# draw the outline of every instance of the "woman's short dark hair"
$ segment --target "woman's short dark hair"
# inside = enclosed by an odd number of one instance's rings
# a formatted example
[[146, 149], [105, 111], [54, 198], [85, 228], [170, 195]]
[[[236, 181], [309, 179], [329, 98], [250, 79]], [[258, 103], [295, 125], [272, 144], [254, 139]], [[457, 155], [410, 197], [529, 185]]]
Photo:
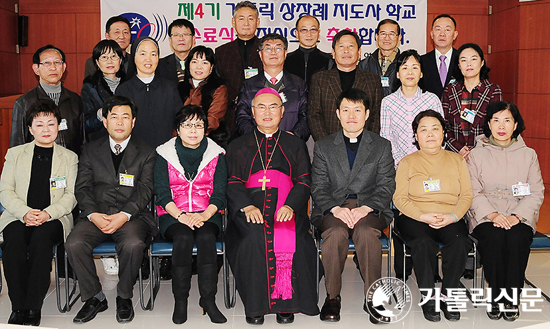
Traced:
[[485, 120], [483, 127], [483, 131], [486, 137], [491, 137], [491, 131], [489, 127], [489, 122], [493, 117], [495, 113], [506, 110], [510, 111], [517, 126], [512, 135], [512, 138], [517, 138], [525, 129], [525, 124], [517, 106], [514, 103], [505, 101], [501, 101], [497, 102], [491, 103], [487, 106]]
[[407, 62], [410, 57], [412, 57], [417, 61], [420, 66], [421, 71], [422, 73], [422, 67], [420, 55], [418, 53], [415, 49], [410, 49], [403, 52], [397, 57], [396, 62], [396, 69], [395, 73], [396, 77], [393, 84], [392, 89], [393, 92], [397, 90], [401, 86], [401, 82], [397, 77], [397, 73], [398, 73], [401, 66]]
[[102, 110], [102, 116], [107, 119], [108, 113], [112, 111], [113, 107], [118, 106], [128, 106], [131, 108], [132, 118], [136, 118], [138, 113], [138, 109], [136, 104], [129, 98], [124, 96], [117, 95], [113, 95], [106, 100], [103, 105]]
[[217, 61], [214, 52], [211, 48], [203, 46], [204, 45], [199, 45], [192, 48], [189, 53], [185, 61], [185, 65], [184, 76], [188, 79], [192, 78], [190, 71], [190, 63], [196, 54], [197, 58], [203, 58], [207, 60], [212, 66], [212, 71], [211, 75], [214, 74], [218, 79], [220, 76], [219, 71], [217, 65]]
[[120, 46], [117, 42], [113, 40], [109, 40], [105, 39], [106, 40], [101, 40], [94, 48], [92, 54], [93, 62], [96, 69], [100, 69], [99, 68], [96, 61], [98, 61], [101, 56], [102, 55], [108, 53], [112, 51], [116, 53], [121, 59], [124, 57], [123, 52]]
[[[442, 132], [444, 137], [442, 142], [442, 146], [444, 146], [446, 142], [445, 132], [446, 130], [446, 124], [445, 120], [442, 115], [438, 112], [434, 110], [430, 109], [421, 112], [417, 114], [412, 123], [413, 137], [414, 139], [414, 136], [417, 132], [418, 127], [421, 120], [422, 119], [426, 117], [432, 117], [437, 119], [440, 123], [442, 127]], [[417, 141], [415, 137], [413, 144], [414, 145], [419, 149], [420, 149], [418, 141]]]
[[53, 114], [57, 121], [59, 125], [61, 121], [61, 115], [57, 105], [53, 101], [49, 100], [42, 100], [34, 103], [27, 109], [25, 117], [26, 117], [26, 123], [28, 127], [32, 126], [33, 119], [40, 115], [46, 115]]
[[480, 58], [484, 63], [480, 70], [480, 80], [489, 79], [488, 73], [490, 72], [490, 68], [487, 65], [485, 60], [484, 59], [484, 55], [482, 50], [480, 46], [474, 43], [466, 43], [459, 48], [457, 52], [458, 56], [458, 60], [457, 65], [458, 65], [458, 69], [456, 72], [457, 77], [455, 78], [459, 81], [464, 81], [464, 77], [460, 69], [460, 54], [466, 49], [470, 48], [477, 52]]
[[176, 130], [179, 129], [180, 125], [187, 120], [195, 118], [204, 122], [204, 131], [206, 132], [208, 128], [208, 122], [207, 117], [201, 107], [197, 105], [186, 105], [181, 108], [176, 114], [174, 119], [174, 123]]

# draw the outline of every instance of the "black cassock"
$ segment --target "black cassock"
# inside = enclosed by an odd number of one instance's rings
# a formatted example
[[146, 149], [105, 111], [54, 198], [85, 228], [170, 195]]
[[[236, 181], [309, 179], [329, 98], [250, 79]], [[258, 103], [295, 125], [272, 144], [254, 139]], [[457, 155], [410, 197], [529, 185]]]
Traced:
[[[309, 155], [305, 143], [300, 139], [285, 132], [278, 131], [269, 138], [256, 130], [237, 139], [229, 145], [226, 156], [229, 176], [227, 189], [229, 218], [226, 237], [227, 254], [247, 316], [257, 316], [270, 313], [299, 312], [309, 315], [318, 315], [316, 285], [316, 260], [317, 254], [314, 242], [309, 232], [310, 224], [307, 214], [307, 208], [311, 183]], [[292, 282], [291, 295], [284, 296], [275, 291], [280, 286], [277, 275], [286, 271], [277, 269], [283, 268], [276, 256], [277, 250], [281, 250], [281, 241], [285, 241], [285, 246], [295, 244], [295, 248], [288, 263], [288, 283]], [[280, 224], [275, 222], [277, 208], [285, 204], [294, 210], [294, 220], [283, 225], [292, 224], [291, 229], [280, 235]], [[264, 224], [247, 223], [244, 213], [241, 209], [252, 204], [261, 210], [264, 218]], [[270, 180], [262, 190], [264, 171], [258, 150], [257, 141], [260, 145], [264, 166], [274, 152], [266, 174]], [[277, 189], [277, 180], [288, 183], [288, 190], [284, 192], [283, 182]], [[278, 197], [280, 193], [289, 195], [284, 199]], [[283, 285], [287, 292], [291, 288], [287, 285]], [[276, 247], [274, 240], [280, 242]], [[290, 237], [292, 243], [286, 243]]]

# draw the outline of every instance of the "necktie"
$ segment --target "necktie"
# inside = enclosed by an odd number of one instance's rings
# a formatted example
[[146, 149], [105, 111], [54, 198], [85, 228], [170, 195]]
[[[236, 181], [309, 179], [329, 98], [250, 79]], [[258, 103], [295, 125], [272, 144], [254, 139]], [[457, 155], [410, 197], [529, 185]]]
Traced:
[[115, 155], [117, 155], [118, 156], [121, 152], [121, 148], [122, 148], [120, 144], [117, 144], [114, 146], [115, 150]]
[[271, 78], [270, 81], [272, 85], [275, 85], [277, 82], [277, 78]]
[[446, 56], [445, 55], [441, 55], [439, 58], [441, 62], [439, 68], [439, 73], [442, 86], [445, 87], [445, 83], [447, 75], [447, 67], [445, 62], [446, 58]]

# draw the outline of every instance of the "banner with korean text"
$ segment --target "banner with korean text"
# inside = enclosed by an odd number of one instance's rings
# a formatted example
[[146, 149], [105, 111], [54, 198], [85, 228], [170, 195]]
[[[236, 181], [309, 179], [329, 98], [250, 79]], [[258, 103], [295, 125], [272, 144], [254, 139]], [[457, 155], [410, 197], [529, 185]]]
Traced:
[[[333, 36], [341, 29], [349, 29], [358, 33], [362, 41], [362, 53], [370, 53], [376, 49], [375, 35], [378, 22], [388, 17], [400, 23], [402, 36], [400, 48], [404, 50], [413, 48], [418, 50], [421, 55], [426, 51], [427, 0], [365, 0], [348, 2], [343, 0], [320, 0], [302, 1], [275, 0], [261, 2], [253, 1], [259, 9], [261, 22], [257, 32], [258, 37], [273, 32], [287, 37], [289, 41], [289, 51], [295, 50], [297, 46], [295, 23], [300, 16], [307, 14], [317, 17], [320, 22], [321, 34], [319, 48], [330, 53]], [[101, 0], [101, 35], [103, 39], [105, 24], [109, 17], [121, 15], [127, 18], [131, 23], [132, 40], [145, 35], [155, 38], [161, 44], [161, 57], [171, 54], [168, 38], [168, 26], [174, 19], [183, 18], [190, 20], [195, 26], [197, 43], [213, 48], [235, 39], [236, 35], [231, 24], [232, 11], [237, 2], [224, 2], [189, 0]]]

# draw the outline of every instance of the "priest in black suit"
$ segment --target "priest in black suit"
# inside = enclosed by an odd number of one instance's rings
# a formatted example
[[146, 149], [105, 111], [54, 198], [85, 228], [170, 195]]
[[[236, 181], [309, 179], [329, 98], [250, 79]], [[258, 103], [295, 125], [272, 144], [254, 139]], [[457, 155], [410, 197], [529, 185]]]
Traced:
[[457, 76], [456, 72], [458, 69], [458, 55], [457, 51], [453, 46], [453, 42], [459, 34], [456, 30], [456, 22], [454, 18], [447, 14], [443, 14], [436, 17], [433, 21], [432, 26], [431, 37], [434, 43], [435, 49], [421, 57], [423, 76], [420, 82], [420, 86], [422, 90], [432, 92], [441, 98], [446, 85], [455, 80]]
[[152, 212], [148, 209], [153, 193], [153, 181], [156, 153], [153, 147], [131, 136], [137, 113], [137, 106], [129, 99], [122, 96], [112, 96], [103, 105], [103, 122], [110, 135], [85, 145], [81, 153], [75, 194], [81, 211], [81, 217], [70, 234], [65, 245], [69, 260], [79, 281], [81, 296], [85, 303], [73, 320], [76, 324], [90, 321], [97, 313], [107, 309], [107, 302], [97, 275], [93, 257], [93, 249], [104, 241], [115, 241], [120, 267], [119, 265], [116, 305], [116, 320], [121, 323], [130, 322], [134, 316], [132, 300], [134, 286], [143, 257], [147, 238], [156, 234], [157, 230]]

